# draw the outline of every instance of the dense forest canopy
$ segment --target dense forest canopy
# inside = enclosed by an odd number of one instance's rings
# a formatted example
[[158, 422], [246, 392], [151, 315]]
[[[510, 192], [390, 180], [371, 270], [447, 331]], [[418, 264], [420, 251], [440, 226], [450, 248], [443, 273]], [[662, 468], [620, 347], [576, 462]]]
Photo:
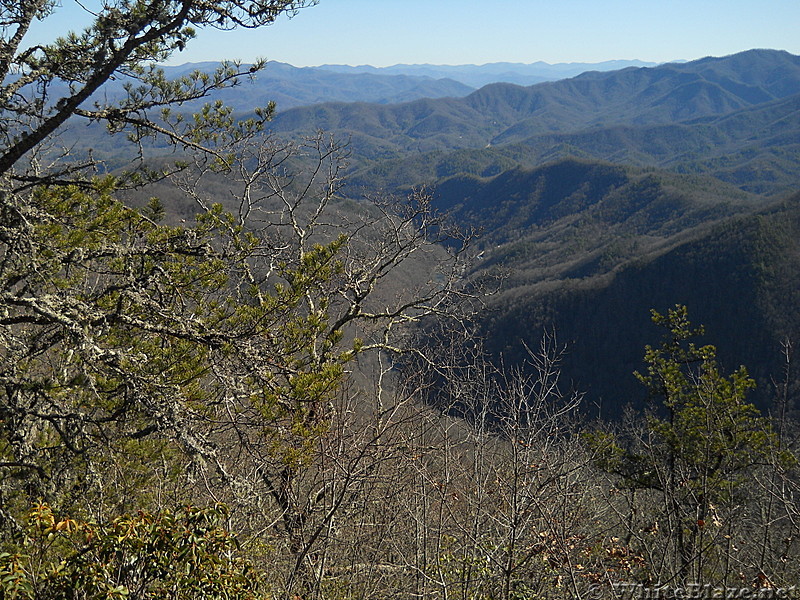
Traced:
[[[19, 599], [80, 598], [612, 598], [627, 590], [737, 590], [736, 594], [784, 594], [800, 575], [794, 344], [798, 335], [798, 196], [783, 196], [797, 164], [794, 106], [800, 85], [798, 57], [768, 50], [657, 68], [590, 74], [541, 86], [492, 85], [464, 97], [386, 105], [325, 105], [277, 113], [273, 103], [239, 113], [219, 99], [219, 90], [244, 84], [264, 66], [227, 63], [169, 78], [157, 64], [183, 48], [198, 27], [262, 27], [315, 3], [268, 0], [119, 0], [104, 4], [84, 31], [68, 33], [46, 45], [27, 46], [26, 34], [35, 20], [58, 19], [59, 5], [49, 0], [0, 1], [0, 596]], [[712, 333], [730, 342], [717, 350], [689, 320], [695, 308]], [[749, 349], [773, 348], [749, 371], [735, 362]], [[601, 89], [618, 89], [617, 108], [609, 113]], [[113, 163], [92, 148], [102, 137]], [[114, 80], [115, 94], [96, 94]]]

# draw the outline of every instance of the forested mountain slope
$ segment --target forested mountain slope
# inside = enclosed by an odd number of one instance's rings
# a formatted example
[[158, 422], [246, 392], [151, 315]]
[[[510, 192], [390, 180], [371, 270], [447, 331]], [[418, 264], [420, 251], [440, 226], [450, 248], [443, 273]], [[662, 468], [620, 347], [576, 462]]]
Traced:
[[740, 191], [712, 179], [677, 175], [666, 171], [637, 169], [593, 161], [566, 159], [533, 169], [516, 168], [486, 179], [469, 176], [457, 176], [446, 180], [433, 188], [438, 206], [451, 213], [458, 222], [482, 227], [484, 243], [491, 245], [524, 239], [531, 234], [551, 235], [564, 221], [577, 230], [593, 222], [608, 227], [624, 227], [623, 231], [587, 235], [587, 244], [606, 236], [618, 238], [622, 235], [655, 235], [668, 236], [685, 231], [699, 224], [746, 210], [761, 203], [760, 198]]
[[[421, 92], [433, 96], [439, 92], [425, 87], [434, 80], [417, 81], [403, 80], [413, 88], [388, 86], [392, 76], [355, 75], [300, 69], [272, 62], [254, 83], [244, 82], [233, 90], [221, 90], [219, 95], [241, 109], [276, 99], [279, 111], [270, 126], [276, 134], [296, 137], [322, 130], [349, 144], [351, 168], [347, 178], [348, 196], [387, 191], [404, 193], [413, 186], [432, 184], [461, 173], [490, 177], [515, 166], [534, 167], [566, 157], [578, 157], [627, 165], [667, 168], [676, 172], [709, 174], [749, 192], [775, 196], [794, 189], [800, 163], [800, 58], [781, 51], [755, 50], [728, 57], [611, 72], [589, 72], [575, 78], [525, 88], [509, 84], [493, 84], [462, 98], [423, 99], [397, 104], [354, 102], [324, 103], [286, 111], [285, 107], [301, 97], [310, 102], [323, 97], [347, 99], [386, 98]], [[98, 126], [77, 124], [63, 135], [63, 147], [90, 149], [112, 169], [134, 159], [133, 148], [127, 153]], [[202, 65], [171, 67], [173, 76]], [[378, 77], [375, 83], [361, 77]], [[284, 90], [295, 99], [283, 98]], [[169, 152], [166, 146], [155, 151]]]
[[[480, 327], [493, 355], [513, 364], [525, 358], [527, 350], [546, 331], [553, 331], [568, 348], [563, 361], [563, 375], [578, 389], [586, 392], [588, 402], [602, 417], [618, 419], [625, 404], [641, 408], [647, 399], [632, 372], [643, 369], [642, 348], [655, 332], [648, 320], [651, 307], [661, 311], [677, 304], [687, 305], [707, 327], [709, 342], [719, 346], [721, 362], [729, 373], [744, 363], [760, 384], [755, 396], [764, 407], [775, 402], [775, 383], [783, 377], [782, 341], [799, 339], [800, 329], [800, 194], [760, 210], [727, 217], [699, 219], [697, 224], [669, 235], [624, 233], [623, 220], [595, 225], [595, 236], [580, 236], [581, 226], [556, 224], [543, 233], [532, 233], [516, 243], [503, 244], [486, 252], [472, 277], [486, 277], [501, 265], [509, 270], [507, 284], [480, 321]], [[684, 197], [681, 208], [674, 197], [672, 203], [687, 220], [697, 206]], [[570, 234], [581, 242], [585, 249], [576, 253], [567, 243]], [[742, 210], [743, 204], [729, 205], [725, 210]], [[570, 256], [582, 257], [571, 265]], [[591, 216], [577, 218], [578, 223]]]

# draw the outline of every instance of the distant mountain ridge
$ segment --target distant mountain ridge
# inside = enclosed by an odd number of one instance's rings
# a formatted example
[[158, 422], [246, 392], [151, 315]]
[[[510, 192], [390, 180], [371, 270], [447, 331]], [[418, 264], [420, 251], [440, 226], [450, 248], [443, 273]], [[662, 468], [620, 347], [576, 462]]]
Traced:
[[523, 87], [505, 83], [490, 84], [462, 98], [424, 99], [397, 105], [369, 105], [325, 104], [285, 111], [277, 116], [272, 128], [279, 132], [309, 132], [322, 129], [352, 138], [358, 152], [365, 156], [384, 155], [386, 151], [450, 149], [504, 144], [523, 140], [539, 134], [575, 131], [614, 124], [651, 125], [727, 114], [737, 110], [800, 93], [800, 57], [781, 51], [758, 50], [717, 59], [705, 59], [682, 64], [669, 64], [651, 68], [631, 68], [605, 73], [586, 73], [575, 78]]
[[482, 87], [491, 83], [503, 82], [526, 86], [547, 81], [552, 81], [576, 76], [587, 71], [609, 71], [632, 67], [642, 67], [655, 66], [659, 63], [636, 60], [612, 60], [594, 63], [561, 63], [551, 64], [541, 61], [533, 63], [520, 63], [500, 62], [477, 65], [469, 64], [457, 65], [401, 64], [385, 67], [376, 67], [368, 65], [355, 66], [327, 64], [317, 68], [342, 73], [360, 73], [425, 76], [437, 79], [448, 78], [475, 88]]
[[[474, 88], [450, 79], [407, 74], [339, 73], [319, 68], [307, 67], [300, 68], [284, 63], [269, 61], [263, 70], [255, 74], [252, 81], [244, 81], [233, 90], [223, 90], [214, 95], [223, 101], [240, 113], [274, 100], [280, 110], [326, 102], [362, 102], [382, 104], [405, 102], [422, 98], [461, 97], [472, 92]], [[189, 63], [184, 65], [163, 67], [168, 77], [176, 77], [195, 70], [211, 71], [217, 63]]]
[[[511, 63], [492, 63], [484, 65], [398, 65], [391, 67], [324, 65], [317, 67], [297, 67], [277, 61], [269, 61], [264, 70], [256, 74], [252, 82], [244, 82], [234, 90], [222, 91], [217, 95], [237, 111], [246, 111], [274, 100], [281, 110], [330, 102], [358, 102], [382, 104], [400, 103], [425, 98], [462, 97], [489, 83], [508, 82], [523, 85], [556, 80], [593, 70], [605, 71], [633, 66], [647, 66], [657, 64], [638, 61], [617, 60], [598, 63], [564, 63], [552, 65], [541, 62], [531, 64]], [[180, 76], [195, 70], [212, 71], [218, 63], [206, 62], [163, 67], [168, 77]]]
[[753, 50], [730, 56], [609, 72], [587, 72], [573, 78], [524, 87], [506, 83], [490, 84], [462, 98], [425, 99], [390, 105], [329, 103], [280, 112], [271, 126], [279, 133], [293, 135], [326, 130], [351, 143], [357, 174], [350, 181], [361, 190], [372, 183], [378, 188], [395, 190], [463, 172], [482, 175], [493, 174], [517, 164], [532, 166], [570, 156], [644, 166], [656, 166], [688, 173], [709, 173], [752, 192], [776, 194], [793, 187], [800, 160], [800, 58], [783, 51]]
[[[436, 79], [425, 76], [397, 74], [343, 74], [316, 68], [299, 68], [288, 64], [269, 61], [264, 69], [251, 75], [241, 77], [235, 86], [217, 90], [210, 96], [183, 103], [180, 108], [186, 112], [194, 112], [211, 100], [221, 100], [238, 113], [250, 112], [256, 107], [275, 102], [279, 111], [328, 102], [356, 102], [381, 104], [400, 103], [426, 98], [461, 97], [473, 92], [474, 88], [447, 78]], [[211, 74], [219, 66], [219, 62], [203, 62], [161, 67], [168, 79], [175, 79], [197, 71]], [[134, 82], [121, 78], [107, 82], [88, 102], [118, 100], [125, 96], [124, 85]], [[54, 81], [54, 91], [67, 86], [64, 82]]]

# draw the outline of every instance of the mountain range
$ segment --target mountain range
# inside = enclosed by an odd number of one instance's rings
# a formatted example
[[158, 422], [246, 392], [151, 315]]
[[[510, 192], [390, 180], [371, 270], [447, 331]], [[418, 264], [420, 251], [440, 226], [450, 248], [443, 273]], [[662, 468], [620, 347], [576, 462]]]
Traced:
[[[658, 342], [658, 332], [649, 324], [650, 308], [663, 312], [678, 303], [688, 305], [692, 321], [704, 324], [727, 372], [745, 363], [759, 384], [755, 399], [768, 408], [787, 365], [781, 358], [782, 343], [800, 340], [800, 90], [800, 57], [782, 51], [753, 50], [729, 56], [653, 66], [627, 66], [619, 70], [582, 72], [574, 77], [525, 86], [500, 81], [473, 91], [454, 77], [458, 69], [440, 70], [425, 65], [380, 69], [327, 66], [309, 71], [272, 63], [256, 84], [237, 87], [235, 107], [245, 116], [250, 106], [278, 98], [279, 112], [270, 127], [277, 136], [300, 137], [324, 130], [349, 144], [351, 164], [343, 194], [350, 199], [379, 194], [402, 194], [420, 185], [429, 188], [436, 206], [460, 226], [481, 230], [473, 267], [466, 275], [466, 286], [501, 280], [503, 288], [489, 299], [473, 325], [492, 356], [508, 365], [523, 365], [528, 347], [536, 347], [543, 332], [553, 332], [568, 347], [562, 365], [563, 381], [586, 393], [586, 405], [604, 417], [619, 418], [625, 405], [643, 406], [647, 399], [632, 373], [643, 368], [642, 347]], [[292, 95], [305, 106], [281, 110]], [[283, 79], [268, 86], [270, 68]], [[797, 365], [788, 366], [795, 382], [800, 382]], [[94, 143], [99, 139], [85, 134], [78, 143]], [[113, 156], [113, 146], [98, 149]]]
[[677, 303], [688, 304], [693, 320], [706, 324], [710, 342], [719, 346], [721, 361], [728, 372], [745, 363], [759, 383], [756, 400], [768, 407], [783, 366], [780, 354], [782, 341], [800, 338], [800, 257], [796, 240], [800, 239], [798, 183], [800, 156], [800, 58], [782, 51], [754, 50], [731, 56], [602, 73], [585, 73], [573, 78], [525, 87], [504, 83], [488, 85], [462, 98], [426, 99], [395, 105], [325, 104], [288, 111], [277, 116], [274, 129], [289, 136], [322, 128], [352, 142], [354, 167], [347, 193], [402, 192], [419, 185], [429, 186], [438, 206], [462, 226], [482, 229], [478, 259], [469, 276], [473, 282], [503, 278], [503, 289], [491, 299], [475, 323], [492, 355], [506, 364], [521, 364], [544, 331], [553, 331], [569, 348], [562, 365], [564, 380], [587, 393], [587, 403], [605, 417], [617, 417], [627, 403], [641, 407], [646, 399], [632, 372], [642, 366], [642, 346], [657, 341], [658, 332], [649, 323], [649, 309], [665, 310]]
[[800, 58], [781, 51], [751, 51], [723, 58], [709, 58], [682, 64], [672, 63], [650, 68], [630, 68], [605, 73], [591, 72], [572, 78], [525, 87], [504, 83], [488, 85], [462, 98], [423, 99], [394, 105], [371, 105], [332, 103], [297, 108], [279, 113], [273, 124], [274, 131], [284, 133], [311, 132], [322, 129], [351, 140], [355, 155], [369, 159], [384, 159], [393, 154], [494, 146], [522, 142], [541, 135], [574, 133], [619, 126], [641, 127], [691, 122], [705, 118], [715, 118], [800, 94]]
[[[504, 82], [526, 85], [569, 77], [591, 70], [604, 71], [632, 66], [645, 66], [653, 63], [620, 60], [597, 63], [567, 63], [551, 65], [541, 62], [530, 64], [508, 63], [494, 63], [483, 65], [399, 65], [381, 68], [365, 66], [324, 65], [319, 67], [298, 67], [271, 60], [251, 79], [237, 86], [235, 90], [222, 90], [217, 96], [237, 111], [246, 111], [273, 100], [280, 110], [329, 102], [360, 102], [382, 104], [400, 103], [425, 98], [462, 97], [489, 83]], [[219, 63], [207, 62], [164, 67], [167, 76], [173, 78], [195, 71], [212, 71]]]

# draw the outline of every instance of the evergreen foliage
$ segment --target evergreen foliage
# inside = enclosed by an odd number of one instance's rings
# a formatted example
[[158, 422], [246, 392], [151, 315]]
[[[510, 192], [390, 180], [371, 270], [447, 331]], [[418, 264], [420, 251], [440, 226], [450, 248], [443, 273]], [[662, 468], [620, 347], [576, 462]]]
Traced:
[[[393, 330], [451, 305], [460, 251], [436, 253], [442, 260], [427, 282], [377, 303], [372, 299], [391, 272], [449, 235], [423, 193], [401, 202], [372, 202], [345, 231], [328, 219], [329, 203], [337, 197], [345, 151], [322, 134], [301, 144], [277, 141], [262, 132], [273, 106], [255, 110], [253, 118], [239, 119], [218, 100], [188, 117], [172, 108], [237, 82], [239, 66], [225, 63], [213, 74], [197, 72], [170, 81], [153, 63], [182, 48], [198, 25], [258, 27], [312, 2], [127, 2], [105, 4], [87, 29], [29, 49], [22, 44], [33, 20], [50, 17], [54, 4], [33, 0], [3, 5], [0, 164], [0, 548], [3, 552], [3, 594], [72, 596], [162, 597], [168, 588], [175, 597], [255, 597], [258, 578], [249, 577], [239, 546], [225, 542], [219, 519], [252, 536], [269, 522], [289, 544], [280, 575], [285, 590], [308, 590], [315, 577], [308, 567], [313, 548], [336, 512], [327, 503], [337, 496], [336, 506], [349, 497], [349, 484], [332, 494], [329, 480], [317, 478], [328, 465], [321, 451], [334, 424], [348, 364], [366, 347], [404, 351]], [[55, 152], [48, 144], [59, 128], [75, 116], [106, 124], [111, 134], [125, 132], [142, 153], [148, 135], [182, 150], [182, 160], [157, 172], [147, 167], [117, 176], [97, 176], [93, 157]], [[180, 224], [165, 224], [168, 207], [156, 197], [136, 210], [119, 200], [122, 190], [167, 178], [193, 203], [198, 216]], [[107, 80], [125, 78], [125, 95], [87, 107], [86, 102]], [[237, 187], [235, 212], [226, 211], [206, 186], [224, 176], [227, 195]], [[222, 498], [237, 510], [187, 509], [174, 512], [173, 505], [218, 504]], [[31, 506], [51, 530], [37, 533], [28, 522]], [[43, 535], [50, 536], [38, 557], [29, 561], [26, 553]], [[196, 524], [203, 530], [187, 542], [184, 534]], [[141, 537], [118, 533], [125, 527], [144, 531]], [[53, 580], [40, 579], [41, 570], [54, 568]], [[367, 453], [356, 447], [354, 465]]]
[[686, 307], [678, 305], [664, 314], [653, 311], [653, 322], [667, 331], [659, 347], [646, 346], [647, 371], [635, 376], [661, 404], [647, 419], [645, 430], [637, 433], [638, 438], [625, 443], [608, 433], [588, 433], [585, 438], [597, 452], [597, 464], [604, 470], [620, 477], [620, 485], [629, 489], [657, 491], [663, 500], [663, 512], [656, 518], [670, 523], [671, 544], [668, 550], [674, 553], [674, 576], [683, 583], [712, 581], [724, 567], [718, 560], [726, 540], [714, 532], [713, 522], [720, 523], [720, 515], [731, 515], [744, 501], [756, 467], [777, 463], [784, 469], [793, 466], [794, 457], [782, 450], [769, 420], [761, 416], [756, 407], [745, 400], [747, 393], [756, 385], [743, 366], [726, 378], [720, 372], [716, 360], [716, 349], [710, 345], [698, 346], [692, 340], [703, 333], [703, 328], [691, 328]]
[[241, 557], [237, 541], [224, 527], [227, 514], [223, 507], [200, 509], [184, 505], [175, 510], [164, 510], [155, 515], [143, 511], [114, 518], [111, 522], [99, 524], [55, 514], [49, 505], [39, 503], [32, 508], [22, 531], [21, 554], [0, 553], [0, 574], [4, 598], [19, 600], [125, 599], [129, 598], [190, 600], [221, 599], [252, 600], [263, 596], [260, 591], [265, 588], [262, 574]]

